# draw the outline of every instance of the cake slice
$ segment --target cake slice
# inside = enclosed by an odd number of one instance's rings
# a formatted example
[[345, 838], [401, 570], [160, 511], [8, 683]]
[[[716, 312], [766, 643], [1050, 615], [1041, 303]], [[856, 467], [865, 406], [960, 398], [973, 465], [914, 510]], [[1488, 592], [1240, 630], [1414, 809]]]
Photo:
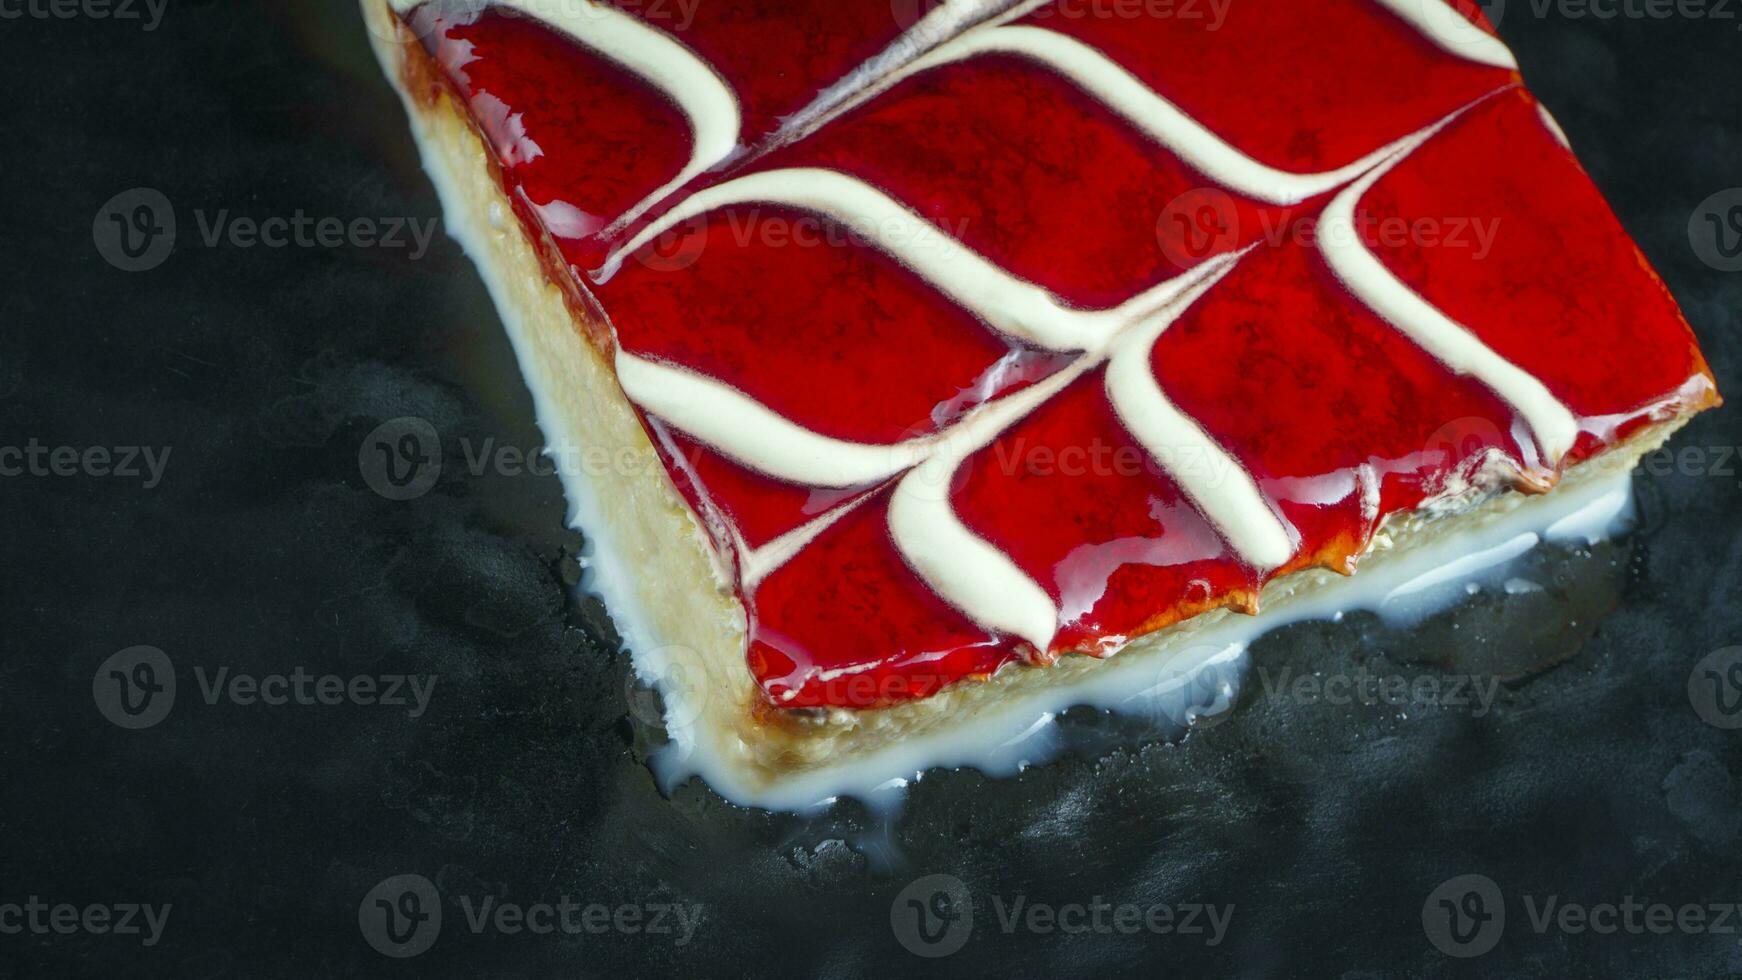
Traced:
[[363, 0], [383, 64], [402, 94], [453, 232], [479, 265], [517, 349], [547, 436], [556, 453], [602, 592], [690, 765], [728, 798], [787, 807], [869, 788], [935, 763], [965, 763], [1096, 688], [1144, 685], [1226, 655], [1229, 626], [1321, 607], [1363, 580], [1452, 553], [1484, 528], [1562, 511], [1599, 493], [1718, 394], [1688, 327], [1480, 16], [1430, 0], [1264, 0], [1230, 6], [1221, 24], [1189, 18], [1083, 18], [1048, 3], [953, 0], [906, 19], [886, 4], [740, 0], [683, 8], [604, 2]]

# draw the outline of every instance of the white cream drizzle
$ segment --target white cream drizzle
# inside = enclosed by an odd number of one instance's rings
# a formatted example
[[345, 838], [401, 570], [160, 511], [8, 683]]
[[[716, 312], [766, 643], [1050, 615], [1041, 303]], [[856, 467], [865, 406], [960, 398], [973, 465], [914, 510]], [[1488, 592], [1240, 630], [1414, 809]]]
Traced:
[[[1296, 551], [1296, 536], [1271, 508], [1250, 474], [1192, 419], [1179, 410], [1163, 392], [1151, 366], [1153, 348], [1174, 317], [1157, 317], [1153, 323], [1127, 333], [1117, 340], [1105, 377], [1105, 390], [1123, 424], [1156, 461], [1160, 462], [1185, 494], [1247, 564], [1266, 572], [1286, 564]], [[1231, 264], [1200, 285], [1188, 299], [1188, 303], [1224, 276]], [[1185, 468], [1167, 465], [1176, 459], [1193, 459], [1194, 465]]]
[[[1093, 350], [1046, 380], [992, 404], [950, 435], [941, 450], [904, 476], [892, 495], [888, 514], [892, 538], [910, 566], [938, 595], [986, 629], [1021, 637], [1042, 652], [1050, 647], [1061, 613], [1045, 589], [995, 546], [966, 527], [952, 508], [950, 487], [961, 464], [1026, 415], [1112, 356], [1108, 385], [1114, 391], [1113, 372], [1140, 372], [1146, 383], [1118, 382], [1119, 395], [1135, 417], [1148, 421], [1171, 410], [1191, 431], [1190, 437], [1174, 432], [1160, 433], [1168, 441], [1152, 444], [1133, 431], [1193, 501], [1210, 501], [1206, 515], [1245, 559], [1267, 570], [1284, 564], [1294, 551], [1291, 535], [1265, 504], [1243, 469], [1195, 425], [1170, 408], [1149, 367], [1148, 352], [1167, 325], [1233, 267], [1239, 254], [1210, 261], [1186, 276], [1171, 305], [1101, 349]], [[1162, 448], [1196, 450], [1226, 465], [1187, 469], [1170, 465], [1183, 454], [1156, 451]], [[1224, 494], [1215, 473], [1234, 474], [1235, 489]]]
[[1516, 60], [1504, 43], [1475, 24], [1443, 0], [1376, 0], [1379, 4], [1412, 26], [1446, 52], [1486, 65], [1515, 71], [1518, 67]]
[[892, 492], [887, 521], [894, 543], [913, 570], [942, 598], [987, 630], [1019, 636], [1040, 651], [1048, 650], [1058, 622], [1058, 609], [1042, 586], [1025, 573], [1005, 553], [963, 525], [951, 503], [951, 485], [963, 461], [993, 441], [998, 435], [1083, 375], [1099, 360], [1085, 356], [1039, 383], [983, 407], [942, 441], [939, 451], [904, 476]]
[[872, 492], [865, 492], [806, 523], [755, 548], [750, 548], [739, 538], [740, 552], [743, 556], [739, 573], [741, 587], [750, 592], [771, 574], [793, 558], [825, 531], [876, 495]]
[[785, 206], [821, 215], [840, 223], [1006, 335], [1045, 348], [1064, 351], [1084, 349], [1109, 334], [1118, 317], [1105, 312], [1084, 312], [1066, 308], [1050, 292], [1008, 273], [869, 184], [840, 172], [813, 168], [790, 168], [751, 174], [696, 193], [641, 230], [608, 258], [600, 274], [609, 279], [625, 258], [677, 226], [714, 210], [742, 204]]
[[729, 385], [701, 374], [619, 350], [615, 358], [616, 374], [626, 394], [642, 408], [759, 472], [795, 483], [816, 487], [845, 488], [876, 482], [914, 466], [927, 455], [927, 439], [887, 445], [873, 445], [832, 438], [800, 426]]
[[1549, 392], [1542, 382], [1493, 351], [1465, 326], [1453, 320], [1405, 285], [1364, 246], [1354, 226], [1354, 212], [1363, 196], [1381, 178], [1464, 110], [1459, 111], [1411, 138], [1402, 150], [1339, 193], [1327, 206], [1319, 222], [1318, 247], [1332, 270], [1352, 294], [1454, 373], [1475, 378], [1514, 408], [1529, 426], [1548, 463], [1553, 466], [1571, 447], [1578, 434], [1578, 424], [1570, 410]]
[[[708, 63], [669, 35], [628, 14], [592, 0], [490, 0], [493, 5], [514, 8], [557, 29], [648, 82], [671, 98], [688, 120], [694, 137], [691, 158], [680, 172], [617, 219], [606, 231], [607, 235], [628, 225], [645, 211], [702, 172], [729, 158], [737, 149], [741, 125], [739, 106], [734, 93]], [[395, 10], [404, 13], [425, 0], [391, 0]]]

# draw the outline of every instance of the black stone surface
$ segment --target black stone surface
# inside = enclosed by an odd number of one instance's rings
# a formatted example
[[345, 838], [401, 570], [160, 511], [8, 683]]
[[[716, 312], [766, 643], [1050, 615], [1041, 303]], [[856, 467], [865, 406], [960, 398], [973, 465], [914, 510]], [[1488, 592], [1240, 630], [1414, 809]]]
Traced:
[[[644, 762], [650, 736], [629, 706], [626, 659], [598, 602], [571, 596], [581, 549], [553, 477], [467, 469], [480, 447], [538, 447], [528, 396], [488, 299], [459, 249], [439, 234], [419, 258], [409, 248], [208, 246], [201, 233], [218, 215], [437, 220], [438, 207], [349, 0], [169, 2], [159, 23], [89, 17], [98, 4], [0, 1], [0, 447], [150, 447], [169, 454], [160, 478], [0, 476], [0, 975], [126, 977], [725, 975], [1609, 976], [1708, 977], [1742, 974], [1742, 920], [1665, 934], [1533, 928], [1530, 903], [1742, 903], [1742, 732], [1704, 723], [1689, 700], [1689, 671], [1712, 651], [1742, 642], [1739, 425], [1729, 409], [1702, 416], [1676, 443], [1700, 451], [1639, 480], [1644, 527], [1614, 545], [1539, 559], [1530, 595], [1486, 594], [1417, 630], [1391, 631], [1368, 619], [1292, 629], [1263, 641], [1238, 711], [1175, 745], [1086, 711], [1066, 718], [1079, 748], [1013, 779], [933, 772], [888, 820], [851, 803], [813, 818], [736, 809], [694, 782], [663, 798]], [[1726, 389], [1737, 392], [1742, 276], [1700, 262], [1688, 224], [1707, 196], [1742, 184], [1742, 13], [1670, 17], [1597, 15], [1514, 0], [1501, 28], [1588, 167], [1682, 303]], [[206, 702], [200, 672], [263, 676], [298, 669], [320, 676], [437, 675], [428, 708]], [[701, 906], [694, 935], [474, 933], [464, 910], [484, 901]], [[1233, 903], [1226, 937], [1004, 930], [999, 915], [1015, 903], [1092, 903]], [[1508, 677], [1492, 707], [1311, 704], [1266, 693], [1283, 672], [1347, 675], [1360, 670], [1438, 681], [1471, 669]], [[165, 194], [179, 223], [174, 253], [150, 272], [119, 272], [94, 246], [93, 219], [114, 195], [141, 186]], [[410, 415], [429, 421], [444, 451], [440, 481], [423, 497], [396, 503], [368, 488], [358, 452], [378, 423]], [[444, 924], [427, 952], [394, 960], [370, 947], [358, 918], [372, 887], [402, 873], [425, 875], [441, 893]], [[1440, 883], [1470, 873], [1494, 880], [1507, 910], [1503, 933], [1485, 955], [1454, 960], [1431, 945], [1423, 911]], [[972, 896], [972, 925], [961, 952], [926, 960], [904, 949], [890, 920], [904, 887], [928, 874], [954, 875]], [[161, 723], [132, 731], [107, 721], [92, 693], [110, 656], [144, 644], [171, 661], [177, 699]], [[162, 938], [32, 930], [19, 916], [33, 895], [51, 904], [171, 903]]]

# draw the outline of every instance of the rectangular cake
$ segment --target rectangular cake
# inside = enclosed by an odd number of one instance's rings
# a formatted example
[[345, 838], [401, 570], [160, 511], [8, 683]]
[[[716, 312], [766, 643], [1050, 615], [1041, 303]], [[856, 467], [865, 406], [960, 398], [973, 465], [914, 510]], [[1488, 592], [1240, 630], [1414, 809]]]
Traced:
[[985, 0], [726, 0], [684, 7], [586, 0], [363, 0], [381, 60], [401, 92], [452, 230], [478, 264], [513, 339], [550, 444], [605, 448], [610, 466], [562, 466], [579, 525], [594, 543], [594, 576], [689, 765], [730, 799], [791, 806], [958, 761], [1072, 703], [1081, 684], [1135, 683], [1216, 655], [1218, 627], [1308, 601], [1402, 559], [1620, 475], [1718, 394], [1689, 328], [1478, 11], [1441, 0], [1253, 0], [1228, 6], [1223, 19], [1097, 15], [1081, 5]]

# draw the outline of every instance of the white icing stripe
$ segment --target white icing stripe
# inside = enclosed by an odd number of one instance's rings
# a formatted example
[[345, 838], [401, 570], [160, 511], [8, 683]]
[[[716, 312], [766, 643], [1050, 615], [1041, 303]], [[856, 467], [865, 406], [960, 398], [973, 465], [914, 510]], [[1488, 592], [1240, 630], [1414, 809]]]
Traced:
[[1383, 6], [1447, 52], [1475, 62], [1503, 69], [1518, 70], [1517, 61], [1504, 43], [1475, 24], [1443, 0], [1376, 0]]
[[1270, 507], [1249, 473], [1188, 416], [1178, 410], [1162, 390], [1152, 370], [1151, 359], [1155, 343], [1185, 305], [1189, 305], [1233, 267], [1232, 260], [1199, 284], [1169, 313], [1119, 338], [1106, 371], [1105, 388], [1120, 420], [1224, 538], [1245, 563], [1266, 572], [1286, 564], [1295, 552], [1294, 535]]
[[707, 376], [620, 351], [615, 358], [617, 377], [626, 394], [641, 408], [666, 420], [677, 428], [762, 473], [803, 485], [834, 488], [849, 487], [875, 482], [913, 466], [928, 453], [928, 439], [890, 445], [872, 445], [841, 440], [818, 434], [789, 420], [732, 387]]
[[891, 537], [911, 569], [942, 598], [988, 631], [1019, 637], [1043, 652], [1050, 647], [1060, 613], [1047, 592], [1006, 554], [965, 526], [952, 508], [950, 487], [964, 460], [1079, 377], [1099, 360], [1087, 356], [1042, 382], [989, 405], [944, 440], [937, 453], [903, 477], [891, 495], [887, 516]]
[[[675, 39], [631, 15], [590, 0], [491, 0], [491, 4], [514, 8], [560, 30], [669, 95], [688, 120], [694, 137], [691, 158], [679, 173], [616, 220], [603, 234], [609, 236], [698, 174], [728, 158], [736, 150], [741, 124], [736, 96], [710, 65]], [[403, 13], [424, 0], [392, 0], [395, 9]]]
[[1382, 177], [1458, 114], [1413, 137], [1409, 146], [1337, 195], [1322, 213], [1318, 237], [1320, 251], [1339, 280], [1368, 307], [1457, 374], [1471, 376], [1490, 389], [1517, 411], [1532, 431], [1548, 463], [1553, 465], [1571, 448], [1579, 430], [1573, 414], [1539, 380], [1493, 351], [1466, 327], [1447, 316], [1400, 281], [1365, 246], [1354, 227], [1354, 212], [1362, 197]]
[[948, 504], [935, 498], [935, 491], [908, 492], [910, 486], [934, 487], [948, 484], [954, 473], [953, 458], [934, 457], [903, 478], [889, 504], [889, 526], [908, 565], [935, 593], [987, 631], [1020, 637], [1042, 653], [1049, 649], [1056, 630], [1059, 612], [1048, 593], [1006, 554], [967, 528]]
[[745, 548], [740, 539], [740, 550], [744, 556], [740, 573], [741, 586], [748, 592], [794, 557], [831, 526], [858, 508], [876, 494], [868, 492], [754, 549]]
[[1095, 48], [1056, 32], [1029, 26], [1011, 26], [973, 31], [943, 46], [903, 70], [902, 77], [944, 64], [990, 53], [1007, 53], [1028, 57], [1068, 79], [1204, 175], [1232, 189], [1267, 202], [1289, 205], [1340, 186], [1395, 152], [1396, 144], [1380, 149], [1352, 163], [1332, 171], [1302, 174], [1273, 168], [1244, 154], [1160, 95]]
[[872, 186], [848, 175], [824, 169], [792, 168], [753, 174], [698, 192], [643, 229], [609, 258], [601, 274], [609, 278], [628, 256], [671, 229], [709, 211], [740, 204], [768, 204], [796, 208], [829, 217], [902, 264], [1002, 333], [1053, 350], [1079, 350], [1093, 345], [1112, 332], [1112, 316], [1068, 310], [1049, 292], [1006, 272]]

